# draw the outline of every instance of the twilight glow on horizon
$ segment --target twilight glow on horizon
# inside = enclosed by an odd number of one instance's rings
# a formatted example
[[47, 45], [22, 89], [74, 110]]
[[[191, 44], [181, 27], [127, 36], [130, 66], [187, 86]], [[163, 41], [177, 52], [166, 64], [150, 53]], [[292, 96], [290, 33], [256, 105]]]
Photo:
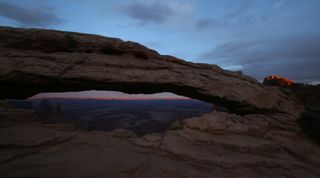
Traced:
[[89, 91], [73, 92], [53, 93], [41, 93], [33, 96], [27, 99], [37, 99], [54, 98], [58, 98], [85, 99], [93, 99], [110, 100], [114, 99], [119, 100], [150, 100], [154, 99], [175, 100], [181, 100], [190, 99], [190, 98], [173, 94], [174, 93], [165, 92], [153, 94], [129, 94], [121, 92], [113, 91], [100, 91], [93, 90]]

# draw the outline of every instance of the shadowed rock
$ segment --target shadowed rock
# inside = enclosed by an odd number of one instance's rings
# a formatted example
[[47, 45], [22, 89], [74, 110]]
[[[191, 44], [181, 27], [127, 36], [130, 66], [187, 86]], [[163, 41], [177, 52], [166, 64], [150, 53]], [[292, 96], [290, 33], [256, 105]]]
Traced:
[[[216, 112], [178, 122], [170, 129], [164, 133], [146, 135], [142, 137], [137, 137], [129, 130], [121, 129], [110, 132], [85, 132], [77, 131], [66, 125], [44, 124], [37, 122], [37, 115], [32, 115], [29, 110], [12, 108], [0, 101], [0, 177], [75, 177], [79, 178], [86, 177], [156, 178], [173, 177], [179, 178], [192, 177], [210, 178], [215, 177], [260, 177], [264, 178], [275, 177], [319, 177], [320, 155], [319, 145], [312, 142], [301, 135], [294, 118], [286, 114], [276, 114], [268, 116], [256, 114], [252, 115], [240, 116], [228, 113]], [[3, 118], [4, 114], [12, 116]]]

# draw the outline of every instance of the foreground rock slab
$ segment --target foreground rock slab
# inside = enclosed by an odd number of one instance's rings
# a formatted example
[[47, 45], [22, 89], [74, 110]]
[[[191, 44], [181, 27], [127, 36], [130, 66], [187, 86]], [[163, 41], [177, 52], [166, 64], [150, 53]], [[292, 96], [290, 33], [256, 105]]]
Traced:
[[[243, 116], [219, 112], [215, 112], [198, 117], [177, 122], [165, 133], [150, 134], [139, 138], [129, 130], [120, 129], [110, 132], [86, 132], [73, 129], [70, 125], [60, 124], [42, 124], [37, 115], [30, 110], [13, 108], [0, 102], [0, 178], [25, 177], [75, 177], [79, 178], [86, 177], [145, 178], [156, 178], [173, 177], [177, 178], [194, 177], [208, 178], [215, 177], [246, 177], [251, 178], [287, 177], [297, 178], [306, 177], [320, 177], [320, 146], [307, 139], [300, 131], [296, 124], [295, 118], [287, 114], [277, 114], [270, 116], [255, 114]], [[9, 114], [14, 111], [15, 115]]]

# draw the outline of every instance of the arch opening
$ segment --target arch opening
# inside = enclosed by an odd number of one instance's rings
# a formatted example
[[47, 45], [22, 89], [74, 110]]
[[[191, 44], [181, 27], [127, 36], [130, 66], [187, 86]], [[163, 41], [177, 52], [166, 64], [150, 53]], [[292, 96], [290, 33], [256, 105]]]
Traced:
[[[3, 84], [0, 88], [0, 98], [5, 99], [5, 98], [22, 99], [35, 95], [39, 93], [52, 92], [82, 91], [87, 91], [93, 89], [99, 91], [119, 91], [130, 94], [137, 94], [141, 93], [146, 94], [151, 94], [165, 92], [169, 92], [173, 93], [177, 95], [184, 96], [199, 100], [217, 105], [226, 110], [236, 114], [242, 115], [254, 113], [267, 113], [271, 111], [267, 109], [256, 108], [255, 106], [249, 104], [245, 101], [234, 101], [230, 98], [224, 97], [203, 93], [197, 88], [189, 86], [172, 84], [168, 83], [151, 83], [139, 82], [135, 83], [129, 82], [110, 82], [102, 83], [97, 81], [72, 79], [72, 81], [57, 81], [45, 78], [43, 78], [46, 84], [33, 83], [35, 84], [30, 85], [8, 82], [2, 82]], [[20, 89], [23, 87], [23, 90]]]
[[140, 136], [150, 133], [157, 133], [166, 131], [174, 122], [209, 113], [213, 111], [213, 104], [167, 92], [148, 94], [129, 94], [117, 91], [100, 91], [92, 90], [90, 91], [71, 92], [51, 93], [40, 93], [31, 97], [24, 101], [18, 100], [10, 100], [12, 104], [19, 107], [26, 107], [31, 108], [36, 111], [44, 123], [70, 123], [78, 129], [89, 131], [110, 131], [122, 128], [131, 130]]

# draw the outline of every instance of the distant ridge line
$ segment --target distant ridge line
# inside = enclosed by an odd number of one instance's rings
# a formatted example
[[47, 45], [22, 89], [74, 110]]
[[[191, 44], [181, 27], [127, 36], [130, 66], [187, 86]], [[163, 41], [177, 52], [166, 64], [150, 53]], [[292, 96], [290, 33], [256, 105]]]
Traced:
[[136, 101], [151, 100], [193, 100], [195, 99], [187, 98], [90, 98], [92, 97], [87, 98], [71, 97], [31, 97], [26, 100], [33, 100], [50, 99], [58, 99], [75, 100], [120, 100], [125, 101], [129, 100], [131, 101], [138, 100]]

